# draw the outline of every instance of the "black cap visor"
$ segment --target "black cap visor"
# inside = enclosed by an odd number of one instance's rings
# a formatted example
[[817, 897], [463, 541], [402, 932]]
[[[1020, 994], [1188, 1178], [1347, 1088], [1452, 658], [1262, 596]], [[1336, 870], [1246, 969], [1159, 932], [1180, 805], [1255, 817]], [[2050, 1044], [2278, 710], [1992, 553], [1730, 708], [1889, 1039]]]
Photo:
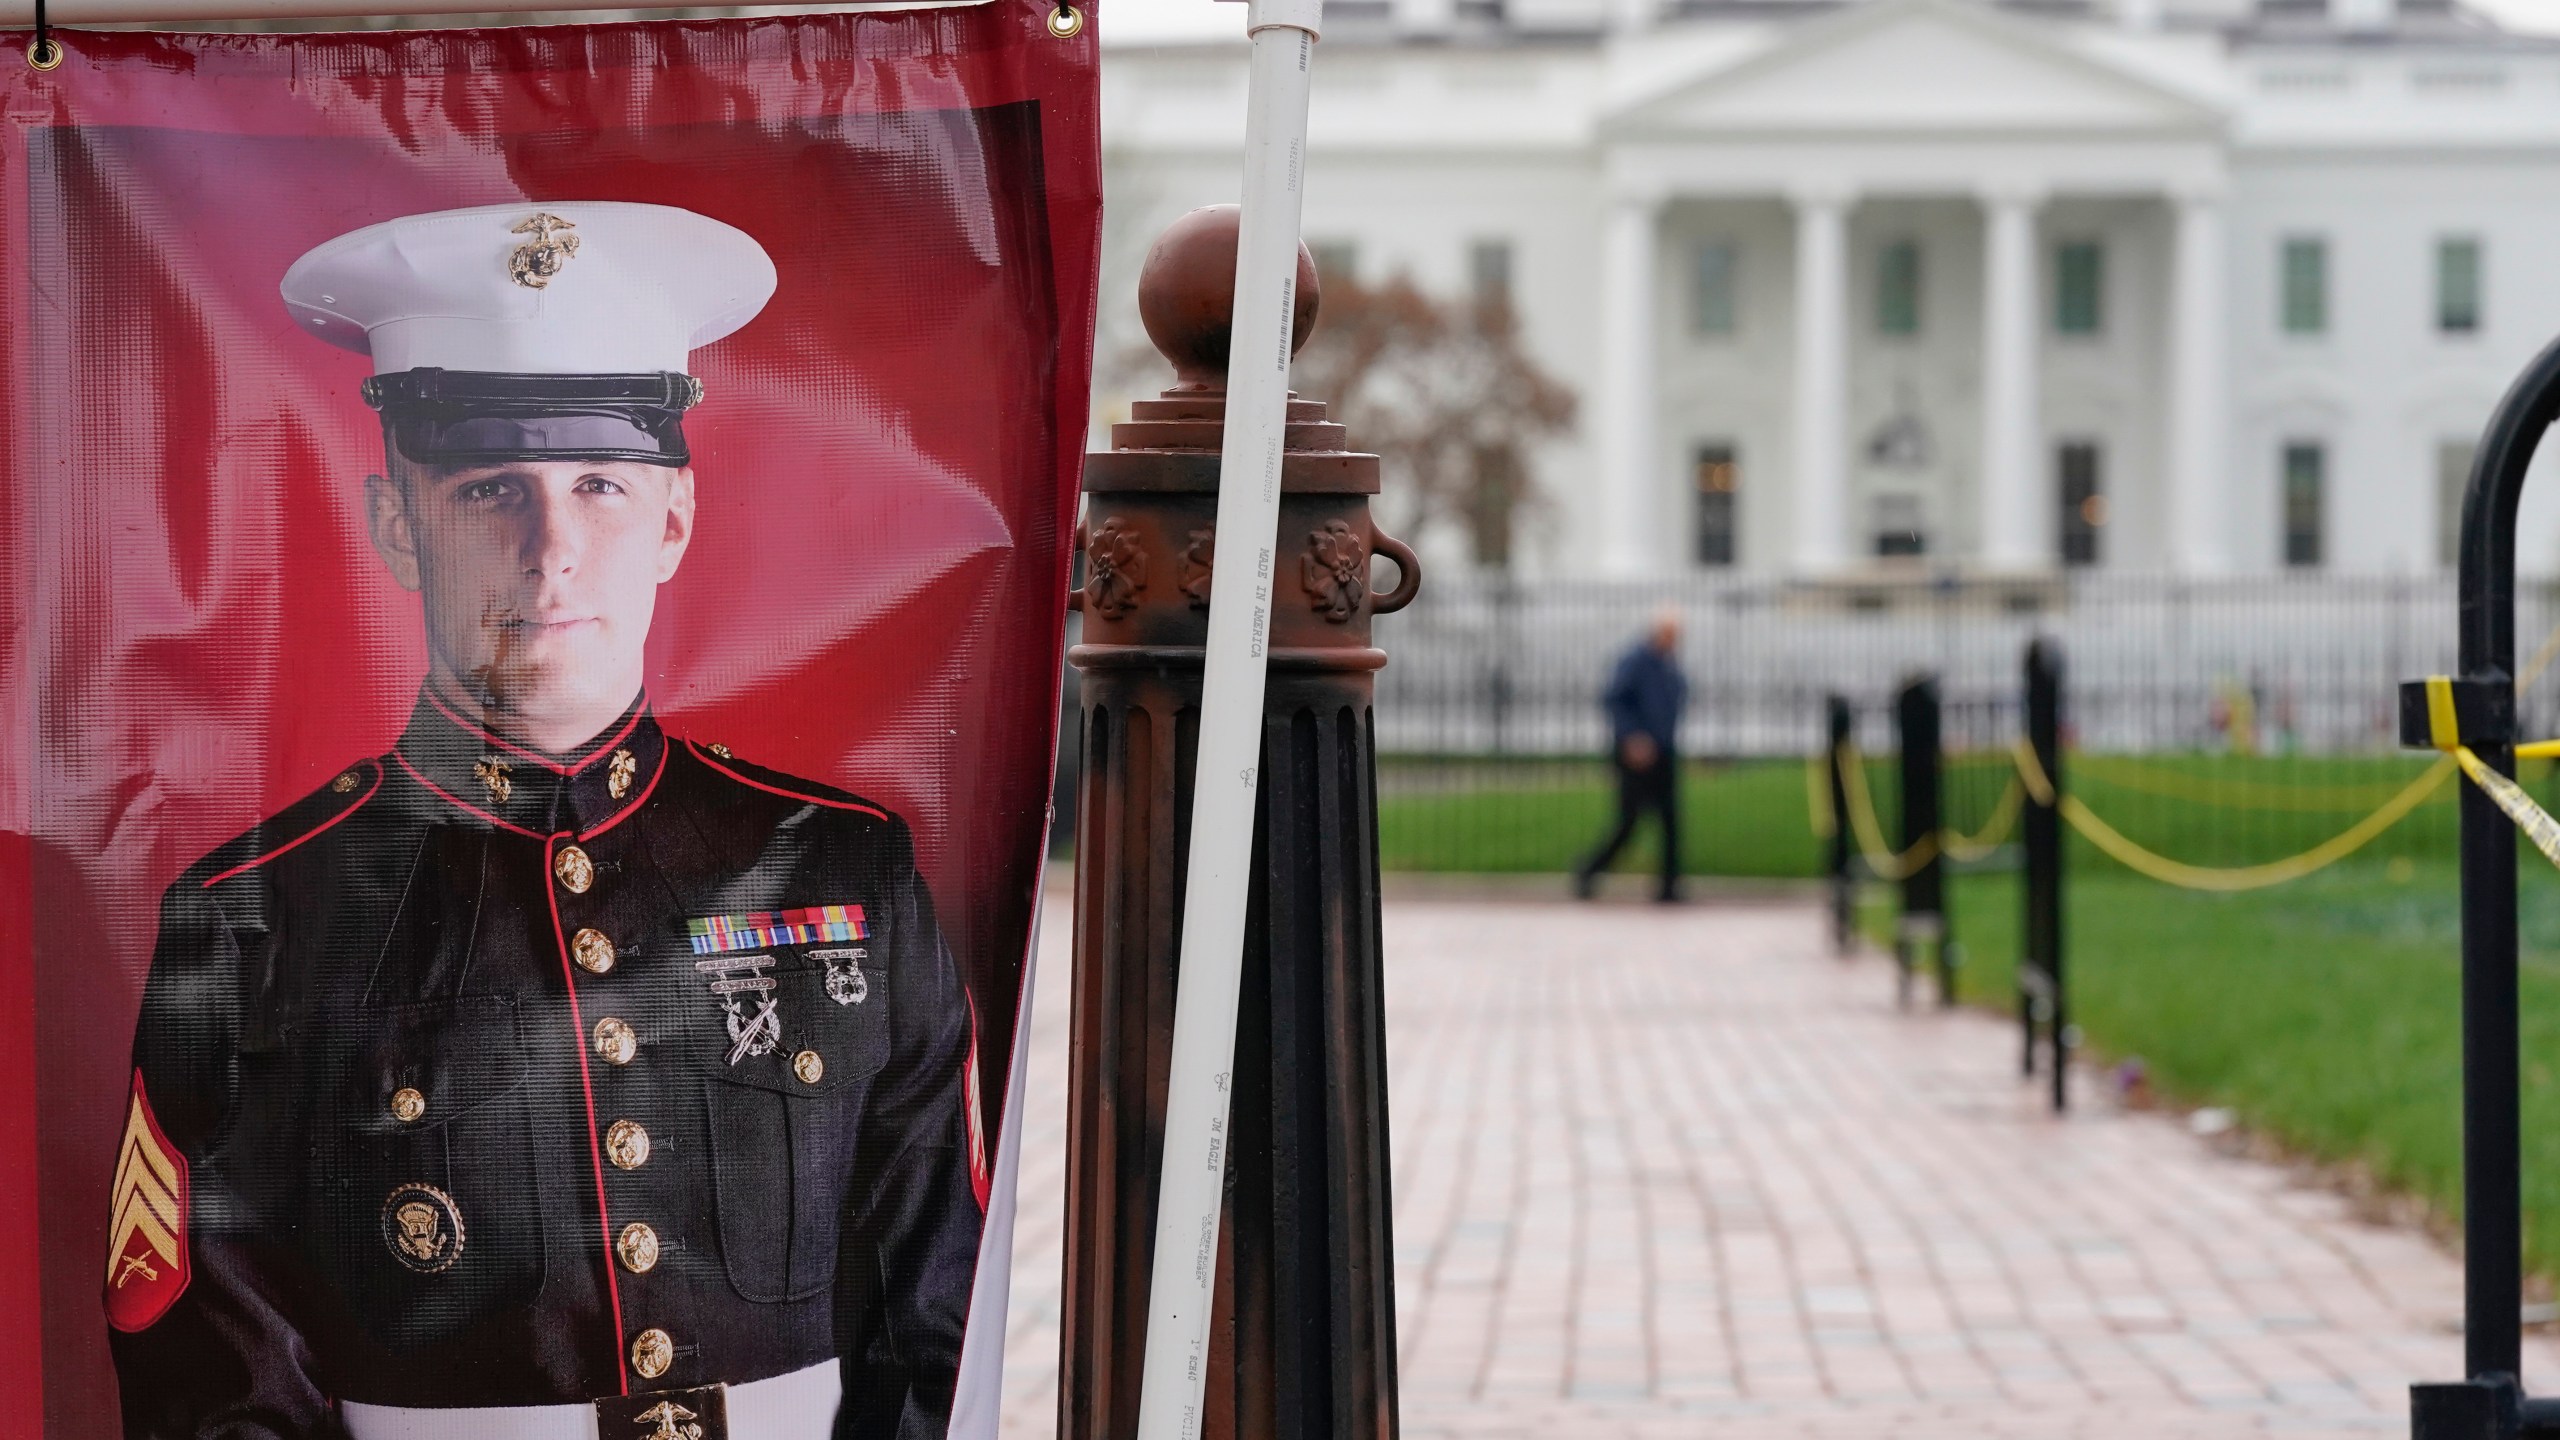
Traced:
[[533, 460], [624, 462], [681, 467], [691, 458], [681, 425], [682, 412], [701, 399], [700, 381], [671, 372], [607, 375], [571, 375], [464, 372], [427, 368], [371, 377], [364, 383], [363, 396], [382, 416], [387, 446], [414, 463], [453, 466]]

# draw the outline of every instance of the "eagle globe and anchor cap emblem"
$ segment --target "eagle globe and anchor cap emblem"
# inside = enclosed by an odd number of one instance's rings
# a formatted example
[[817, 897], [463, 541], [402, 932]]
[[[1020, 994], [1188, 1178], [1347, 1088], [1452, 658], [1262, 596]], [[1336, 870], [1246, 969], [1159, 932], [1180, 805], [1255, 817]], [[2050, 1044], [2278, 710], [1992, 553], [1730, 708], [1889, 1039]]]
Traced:
[[508, 263], [509, 275], [516, 284], [533, 289], [544, 289], [578, 252], [581, 237], [573, 233], [576, 223], [543, 211], [512, 227], [510, 233], [531, 236], [528, 240], [512, 249]]

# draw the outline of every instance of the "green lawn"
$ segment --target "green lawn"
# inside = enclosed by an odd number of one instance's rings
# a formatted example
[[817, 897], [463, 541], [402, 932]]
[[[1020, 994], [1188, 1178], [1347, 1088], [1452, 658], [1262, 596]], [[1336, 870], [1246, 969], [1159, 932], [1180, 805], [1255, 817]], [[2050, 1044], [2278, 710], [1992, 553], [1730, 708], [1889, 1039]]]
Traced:
[[[2184, 755], [2076, 758], [2065, 781], [2094, 811], [2139, 843], [2192, 865], [2247, 865], [2297, 853], [2345, 829], [2429, 767], [2427, 756], [2249, 757]], [[1390, 757], [1380, 762], [1381, 858], [1385, 868], [1452, 873], [1553, 873], [1570, 870], [1604, 833], [1614, 812], [1608, 771], [1597, 761], [1516, 759], [1497, 762]], [[1811, 877], [1823, 873], [1824, 842], [1817, 838], [1803, 760], [1689, 762], [1683, 775], [1683, 869], [1691, 874], [1757, 877]], [[2424, 863], [2454, 854], [2454, 785], [2448, 783], [2365, 853], [2366, 858]], [[1974, 833], [1989, 817], [2013, 773], [2006, 755], [1952, 756], [1947, 769], [1948, 819], [1959, 832]], [[1869, 789], [1888, 839], [1897, 834], [1897, 769], [1890, 761], [1869, 761]], [[1618, 868], [1648, 870], [1656, 860], [1649, 826]], [[2075, 858], [2108, 869], [2113, 863], [2075, 839]], [[2546, 790], [2547, 763], [2525, 778]]]
[[[2073, 1014], [2097, 1058], [2142, 1057], [2155, 1089], [2176, 1102], [2224, 1105], [2302, 1154], [2360, 1164], [2384, 1182], [2456, 1215], [2460, 1203], [2458, 933], [2453, 865], [2347, 865], [2293, 884], [2238, 896], [2179, 892], [2121, 872], [2079, 870], [2066, 881], [2066, 969]], [[2524, 956], [2521, 979], [2526, 1236], [2529, 1265], [2560, 1280], [2560, 1032], [2560, 876], [2535, 857], [2522, 873]], [[1966, 949], [1959, 991], [1967, 1001], [2012, 1011], [2020, 887], [2012, 874], [1959, 876], [1950, 899], [1952, 927]], [[1872, 886], [1867, 927], [1878, 937], [1890, 931], [1889, 897]]]
[[[2365, 851], [2329, 871], [2273, 889], [2227, 896], [2176, 890], [2133, 875], [2074, 837], [2068, 863], [2067, 940], [2071, 1002], [2092, 1056], [2143, 1059], [2156, 1092], [2178, 1103], [2223, 1105], [2301, 1154], [2363, 1166], [2381, 1182], [2459, 1213], [2459, 1047], [2452, 783]], [[2181, 756], [2076, 759], [2067, 782], [2095, 811], [2138, 842], [2191, 864], [2238, 865], [2280, 858], [2342, 831], [2425, 768], [2425, 757], [2341, 759]], [[1381, 764], [1382, 855], [1388, 867], [1448, 871], [1559, 871], [1570, 867], [1609, 820], [1606, 771], [1589, 761], [1491, 767], [1394, 760]], [[2529, 1264], [2559, 1281], [2560, 1275], [2560, 875], [2528, 851], [2522, 877], [2525, 1199]], [[1818, 875], [1822, 861], [1801, 761], [1692, 766], [1684, 781], [1685, 862], [1691, 873], [1767, 877]], [[2019, 899], [2013, 852], [1957, 877], [1950, 901], [1954, 932], [1966, 948], [1965, 999], [2011, 1011]], [[2007, 779], [1998, 756], [1951, 767], [1951, 820], [1960, 831], [1978, 827]], [[1889, 835], [1894, 824], [1892, 766], [1870, 763], [1870, 783]], [[1891, 887], [1869, 884], [1868, 925], [1879, 936], [1890, 927]], [[2524, 777], [2538, 793], [2551, 789], [2548, 769]], [[1651, 851], [1621, 860], [1621, 869], [1650, 865]]]

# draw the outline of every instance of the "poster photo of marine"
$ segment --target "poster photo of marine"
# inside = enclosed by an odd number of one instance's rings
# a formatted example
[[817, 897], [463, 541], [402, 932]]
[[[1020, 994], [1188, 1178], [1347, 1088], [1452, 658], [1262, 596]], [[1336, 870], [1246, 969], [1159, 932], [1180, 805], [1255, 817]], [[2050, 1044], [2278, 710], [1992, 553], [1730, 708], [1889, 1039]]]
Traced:
[[1, 228], [0, 329], [13, 336], [0, 493], [19, 564], [0, 577], [0, 699], [27, 722], [0, 766], [0, 802], [28, 839], [0, 856], [0, 996], [34, 1086], [0, 1088], [4, 1186], [26, 1180], [34, 1285], [0, 1322], [41, 1364], [48, 1440], [920, 1440], [993, 1435], [1002, 1382], [1020, 1047], [1058, 723], [1072, 507], [1083, 448], [1099, 206], [1090, 42], [1056, 37], [1036, 5], [646, 24], [292, 34], [84, 33], [58, 73], [6, 81], [51, 118], [0, 136], [15, 225]]
[[696, 509], [684, 414], [704, 397], [687, 356], [754, 320], [774, 290], [774, 266], [749, 235], [670, 206], [551, 202], [399, 217], [325, 243], [283, 277], [283, 304], [305, 335], [369, 355], [385, 459], [364, 485], [370, 539], [394, 581], [420, 597], [429, 669], [405, 733], [191, 868], [169, 888], [139, 1025], [106, 1282], [128, 1427], [141, 1436], [194, 1434], [215, 1417], [266, 1415], [288, 1433], [316, 1432], [331, 1406], [353, 1440], [513, 1433], [594, 1400], [610, 1436], [649, 1414], [753, 1434], [824, 1434], [849, 1400], [858, 1433], [933, 1435], [952, 1391], [980, 1225], [986, 1149], [972, 1123], [973, 1019], [902, 818], [876, 803], [664, 729], [645, 695], [643, 653], [658, 590], [683, 564]]

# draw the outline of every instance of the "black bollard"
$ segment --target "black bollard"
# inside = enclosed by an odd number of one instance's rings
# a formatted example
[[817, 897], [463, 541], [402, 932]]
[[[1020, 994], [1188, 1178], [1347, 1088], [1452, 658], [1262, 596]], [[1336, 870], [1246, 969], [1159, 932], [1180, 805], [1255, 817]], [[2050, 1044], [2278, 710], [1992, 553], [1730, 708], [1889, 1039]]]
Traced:
[[[2461, 981], [2463, 1064], [2464, 1380], [2411, 1386], [2412, 1434], [2419, 1440], [2511, 1440], [2519, 1435], [2560, 1436], [2560, 1398], [2529, 1398], [2520, 1386], [2522, 1281], [2518, 984], [2517, 829], [2479, 785], [2464, 783], [2460, 799]], [[2535, 450], [2560, 413], [2560, 342], [2539, 353], [2501, 399], [2475, 452], [2458, 531], [2458, 674], [2402, 686], [2400, 711], [2402, 743], [2422, 749], [2459, 741], [2490, 773], [2513, 777], [2516, 703], [2515, 575], [2518, 504]]]
[[1897, 696], [1895, 709], [1900, 753], [1901, 824], [1898, 845], [1913, 862], [1902, 881], [1902, 911], [1896, 934], [1897, 1000], [1908, 1006], [1914, 973], [1925, 956], [1937, 973], [1941, 1006], [1955, 1004], [1954, 955], [1948, 932], [1944, 857], [1939, 837], [1943, 827], [1941, 706], [1936, 680], [1922, 674], [1907, 682]]
[[1835, 694], [1827, 700], [1829, 745], [1825, 765], [1831, 821], [1827, 860], [1830, 881], [1832, 928], [1835, 953], [1844, 957], [1851, 952], [1855, 918], [1855, 883], [1852, 870], [1854, 847], [1843, 766], [1846, 762], [1853, 737], [1853, 716], [1847, 699]]
[[2024, 867], [2022, 942], [2018, 972], [2026, 1074], [2033, 1075], [2039, 1026], [2050, 1040], [2052, 1109], [2059, 1114], [2066, 1108], [2068, 1073], [2068, 1005], [2064, 983], [2063, 836], [2060, 802], [2063, 773], [2061, 742], [2063, 663], [2057, 643], [2040, 638], [2028, 647], [2025, 658], [2025, 740], [2044, 785], [2029, 784], [2022, 819]]

